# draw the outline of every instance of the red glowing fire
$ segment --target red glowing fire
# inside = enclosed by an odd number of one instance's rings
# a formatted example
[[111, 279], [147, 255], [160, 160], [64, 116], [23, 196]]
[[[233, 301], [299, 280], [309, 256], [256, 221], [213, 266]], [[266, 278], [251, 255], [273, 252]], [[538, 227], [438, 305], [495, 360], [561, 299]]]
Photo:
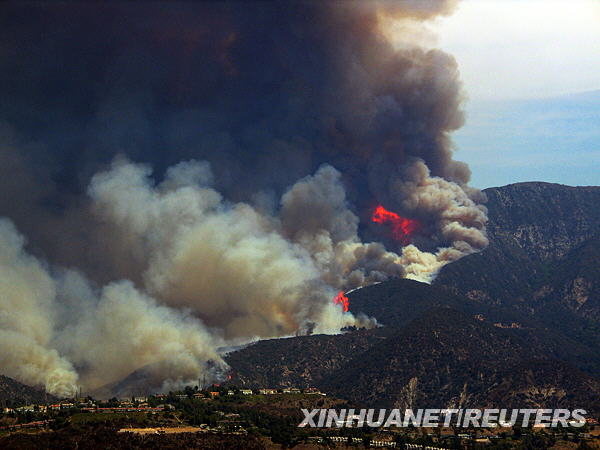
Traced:
[[419, 223], [418, 221], [402, 217], [393, 212], [386, 210], [382, 205], [377, 206], [372, 215], [371, 220], [376, 223], [383, 224], [390, 224], [393, 238], [400, 241], [405, 245], [409, 243], [412, 233], [419, 228]]
[[344, 312], [347, 312], [349, 309], [349, 300], [347, 296], [345, 295], [343, 291], [340, 291], [332, 301], [336, 304], [340, 304], [342, 307]]

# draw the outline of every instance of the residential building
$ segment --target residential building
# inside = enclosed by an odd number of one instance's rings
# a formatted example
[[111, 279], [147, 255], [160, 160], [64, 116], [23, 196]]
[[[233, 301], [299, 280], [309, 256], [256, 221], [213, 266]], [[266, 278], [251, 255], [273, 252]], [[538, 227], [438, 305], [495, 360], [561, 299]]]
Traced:
[[301, 393], [300, 389], [293, 387], [289, 387], [291, 388], [284, 388], [283, 391], [284, 394], [299, 394]]

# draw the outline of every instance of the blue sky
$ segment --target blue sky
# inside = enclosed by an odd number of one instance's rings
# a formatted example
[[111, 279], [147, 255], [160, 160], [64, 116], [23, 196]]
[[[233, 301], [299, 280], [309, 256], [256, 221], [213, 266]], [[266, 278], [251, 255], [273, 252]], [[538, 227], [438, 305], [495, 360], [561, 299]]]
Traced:
[[600, 90], [591, 92], [540, 99], [516, 100], [494, 100], [471, 102], [467, 108], [467, 124], [453, 136], [457, 147], [457, 158], [468, 162], [472, 170], [472, 184], [482, 188], [523, 181], [544, 181], [572, 185], [600, 185]]
[[467, 124], [453, 136], [457, 147], [456, 159], [468, 162], [473, 170], [473, 185], [483, 188], [523, 181], [544, 181], [575, 185], [600, 185], [600, 0], [463, 0], [454, 15], [431, 23], [432, 43], [454, 55], [459, 65], [468, 98], [465, 104]]

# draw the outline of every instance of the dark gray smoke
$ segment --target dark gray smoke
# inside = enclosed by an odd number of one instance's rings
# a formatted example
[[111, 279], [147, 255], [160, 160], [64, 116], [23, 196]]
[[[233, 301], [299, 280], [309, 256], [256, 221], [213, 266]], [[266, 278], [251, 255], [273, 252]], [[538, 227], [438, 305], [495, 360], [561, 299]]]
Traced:
[[[0, 361], [13, 361], [8, 373], [28, 382], [45, 384], [52, 392], [65, 393], [79, 380], [90, 388], [112, 382], [142, 367], [152, 367], [153, 376], [169, 385], [189, 382], [208, 367], [224, 367], [216, 347], [312, 330], [331, 333], [348, 324], [374, 324], [346, 313], [330, 301], [337, 292], [402, 275], [429, 282], [443, 265], [487, 246], [482, 193], [468, 186], [469, 167], [453, 160], [450, 133], [463, 125], [461, 86], [455, 60], [440, 50], [423, 48], [418, 37], [424, 22], [453, 11], [454, 0], [304, 1], [166, 3], [1, 3], [0, 18], [0, 215], [9, 218], [29, 241], [24, 249], [21, 235], [7, 221], [0, 236], [8, 256], [0, 261], [6, 271], [17, 266], [26, 285], [28, 272], [36, 273], [45, 288], [32, 293], [27, 311], [45, 322], [43, 336], [29, 336], [22, 328], [8, 330], [43, 353], [45, 363], [34, 365], [43, 375], [33, 376], [0, 344]], [[370, 217], [377, 204], [419, 223], [410, 245], [393, 237], [385, 225], [371, 223]], [[400, 46], [390, 42], [392, 25], [403, 34]], [[164, 326], [158, 340], [144, 330]], [[0, 312], [14, 308], [12, 302], [0, 300]], [[54, 374], [68, 373], [59, 383]]]

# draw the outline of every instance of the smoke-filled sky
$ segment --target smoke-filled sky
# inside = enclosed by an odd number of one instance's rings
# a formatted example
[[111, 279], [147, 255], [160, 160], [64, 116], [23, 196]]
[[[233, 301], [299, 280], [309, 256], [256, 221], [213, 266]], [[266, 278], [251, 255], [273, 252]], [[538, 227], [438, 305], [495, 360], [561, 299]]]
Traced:
[[70, 395], [78, 384], [90, 391], [142, 372], [149, 391], [195, 382], [203, 374], [217, 380], [227, 369], [217, 349], [259, 339], [311, 333], [338, 333], [344, 326], [376, 326], [376, 318], [357, 317], [333, 301], [338, 293], [398, 276], [430, 282], [442, 266], [487, 247], [485, 195], [470, 185], [470, 167], [455, 158], [452, 134], [464, 124], [464, 90], [455, 58], [430, 44], [427, 27], [434, 18], [451, 15], [457, 4], [452, 0], [320, 1], [261, 2], [78, 2], [0, 3], [0, 318], [0, 366], [5, 374], [60, 395]]

